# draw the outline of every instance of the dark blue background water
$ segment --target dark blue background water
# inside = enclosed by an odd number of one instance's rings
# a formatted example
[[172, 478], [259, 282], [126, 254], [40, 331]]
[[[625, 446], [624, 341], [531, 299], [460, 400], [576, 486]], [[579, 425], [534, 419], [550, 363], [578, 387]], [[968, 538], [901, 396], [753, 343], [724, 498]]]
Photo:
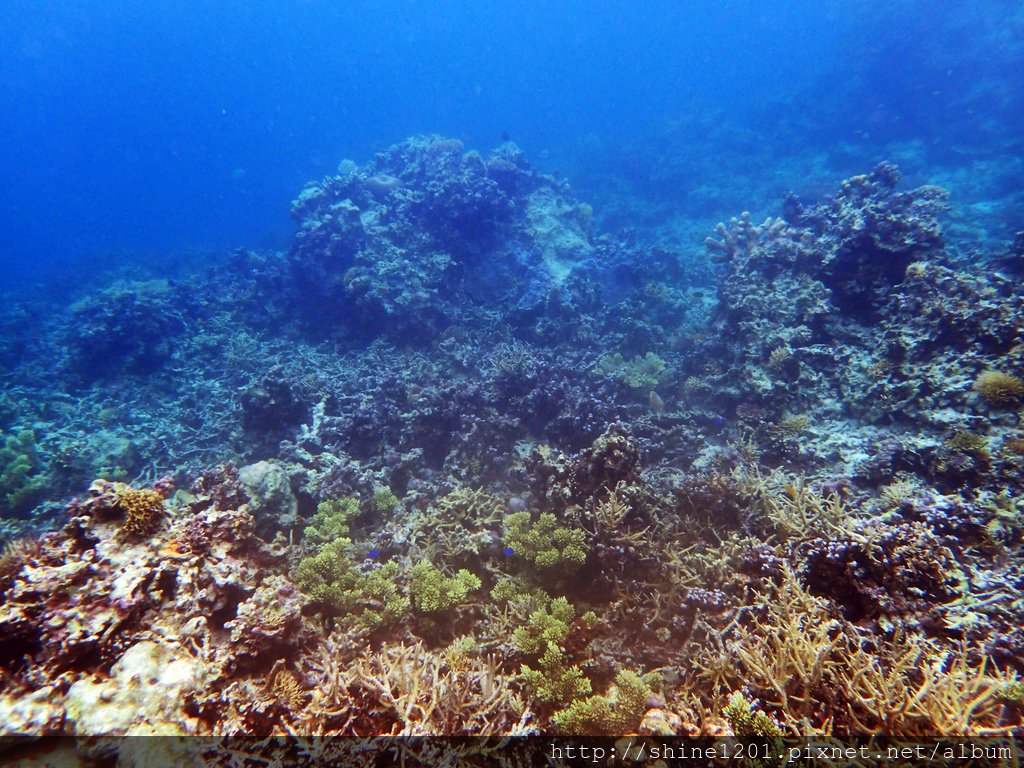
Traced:
[[917, 139], [940, 158], [972, 153], [1020, 157], [1023, 22], [1019, 2], [950, 3], [793, 0], [784, 3], [647, 0], [628, 2], [549, 0], [519, 3], [286, 0], [229, 1], [7, 0], [0, 7], [0, 284], [15, 284], [44, 265], [65, 264], [102, 252], [154, 254], [171, 262], [181, 252], [243, 245], [284, 247], [291, 231], [286, 209], [305, 181], [331, 173], [343, 157], [364, 162], [374, 150], [419, 132], [440, 132], [485, 150], [509, 134], [543, 170], [586, 176], [580, 165], [621, 167], [621, 146], [657, 157], [664, 126], [698, 113], [750, 131], [783, 154], [851, 141], [869, 144]]

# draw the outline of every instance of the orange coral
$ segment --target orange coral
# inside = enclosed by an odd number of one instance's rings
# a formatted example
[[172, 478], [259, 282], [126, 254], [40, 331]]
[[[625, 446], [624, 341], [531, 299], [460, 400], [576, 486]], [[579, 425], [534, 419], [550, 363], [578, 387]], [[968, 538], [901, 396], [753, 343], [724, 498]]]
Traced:
[[126, 537], [142, 537], [150, 535], [160, 528], [164, 515], [163, 497], [158, 491], [147, 489], [135, 489], [124, 483], [115, 483], [113, 489], [115, 505], [123, 514], [122, 531]]

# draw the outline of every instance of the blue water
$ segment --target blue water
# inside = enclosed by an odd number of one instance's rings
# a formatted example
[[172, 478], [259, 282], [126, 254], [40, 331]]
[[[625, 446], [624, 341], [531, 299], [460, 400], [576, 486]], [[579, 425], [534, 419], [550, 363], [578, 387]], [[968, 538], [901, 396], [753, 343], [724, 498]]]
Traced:
[[[738, 144], [720, 126], [749, 132], [770, 158], [848, 145], [847, 166], [858, 169], [886, 154], [887, 142], [918, 141], [939, 160], [1021, 154], [1024, 25], [1020, 3], [831, 2], [795, 0], [783, 3], [644, 0], [629, 3], [552, 0], [517, 3], [278, 0], [257, 2], [8, 0], [0, 8], [0, 255], [3, 284], [15, 284], [45, 267], [96, 257], [174, 262], [184, 253], [236, 246], [286, 247], [292, 230], [287, 207], [305, 181], [333, 172], [342, 157], [363, 161], [376, 150], [416, 133], [439, 132], [484, 150], [511, 136], [541, 170], [566, 173], [587, 198], [624, 185], [642, 196], [665, 153], [720, 154], [722, 177], [704, 180], [723, 188], [749, 151], [750, 137]], [[688, 134], [670, 145], [673, 124], [710, 115], [698, 148]], [[768, 169], [760, 158], [748, 172], [798, 182], [803, 174], [784, 163]], [[657, 186], [664, 205], [675, 205], [670, 192], [692, 182], [684, 167]]]

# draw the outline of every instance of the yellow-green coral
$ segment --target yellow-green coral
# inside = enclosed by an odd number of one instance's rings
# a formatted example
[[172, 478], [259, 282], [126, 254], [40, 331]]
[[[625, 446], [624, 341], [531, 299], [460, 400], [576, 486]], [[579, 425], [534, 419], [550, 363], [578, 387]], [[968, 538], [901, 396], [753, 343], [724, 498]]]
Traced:
[[310, 523], [305, 529], [304, 534], [308, 542], [315, 544], [325, 544], [345, 539], [345, 547], [352, 542], [348, 538], [350, 522], [359, 513], [359, 501], [351, 497], [334, 500], [321, 501]]
[[780, 725], [765, 713], [759, 710], [754, 711], [754, 705], [746, 698], [742, 692], [736, 691], [730, 695], [728, 703], [723, 709], [723, 714], [730, 725], [736, 737], [742, 739], [752, 738], [765, 739], [781, 739], [783, 735]]
[[390, 562], [367, 572], [357, 570], [349, 552], [351, 543], [346, 537], [324, 545], [317, 554], [301, 560], [294, 574], [295, 584], [311, 598], [321, 610], [329, 615], [346, 617], [358, 626], [370, 629], [396, 622], [408, 613], [410, 601], [401, 591], [398, 584], [400, 569], [396, 562]]
[[570, 571], [577, 569], [585, 562], [587, 555], [586, 533], [581, 529], [574, 529], [559, 525], [556, 516], [551, 513], [541, 513], [535, 522], [529, 511], [521, 511], [509, 515], [505, 520], [506, 531], [504, 541], [516, 554], [542, 569], [559, 569]]
[[16, 433], [0, 436], [0, 518], [8, 514], [19, 516], [30, 510], [35, 503], [39, 501], [46, 486], [46, 476], [38, 458], [35, 435], [32, 430], [21, 430]]
[[768, 745], [763, 755], [758, 749], [751, 757], [750, 764], [756, 768], [773, 768], [782, 764], [783, 746], [783, 731], [780, 725], [763, 711], [755, 710], [753, 704], [741, 692], [735, 691], [729, 698], [728, 704], [723, 708], [723, 714], [731, 727], [735, 736], [742, 741], [750, 741]]
[[397, 507], [399, 503], [399, 499], [389, 487], [379, 486], [374, 489], [372, 502], [374, 510], [379, 513], [388, 514], [392, 513]]
[[534, 669], [524, 664], [521, 669], [521, 679], [532, 688], [535, 699], [545, 705], [556, 708], [567, 707], [577, 700], [590, 694], [592, 690], [591, 684], [578, 665], [568, 663], [563, 652], [555, 642], [548, 642], [538, 661], [538, 669]]
[[593, 370], [600, 375], [618, 379], [633, 389], [651, 389], [665, 382], [667, 377], [667, 366], [664, 360], [656, 354], [649, 352], [642, 357], [636, 357], [627, 362], [619, 352], [603, 355], [595, 365]]
[[414, 564], [410, 572], [410, 592], [413, 604], [417, 610], [426, 613], [442, 611], [465, 603], [470, 593], [482, 586], [479, 578], [467, 570], [461, 568], [453, 577], [446, 576], [425, 559]]
[[575, 617], [575, 609], [565, 597], [559, 597], [551, 601], [549, 605], [533, 611], [525, 624], [515, 629], [512, 636], [512, 643], [522, 653], [533, 656], [541, 655], [549, 643], [561, 644], [564, 640]]
[[619, 735], [635, 732], [648, 707], [648, 703], [654, 694], [649, 684], [638, 674], [629, 670], [621, 670], [616, 674], [615, 683], [607, 695], [596, 695], [576, 700], [552, 716], [552, 722], [561, 730], [570, 734], [585, 735]]
[[490, 596], [492, 602], [498, 605], [506, 605], [513, 606], [525, 613], [547, 606], [552, 599], [542, 588], [530, 586], [518, 578], [505, 578], [497, 581], [491, 591]]

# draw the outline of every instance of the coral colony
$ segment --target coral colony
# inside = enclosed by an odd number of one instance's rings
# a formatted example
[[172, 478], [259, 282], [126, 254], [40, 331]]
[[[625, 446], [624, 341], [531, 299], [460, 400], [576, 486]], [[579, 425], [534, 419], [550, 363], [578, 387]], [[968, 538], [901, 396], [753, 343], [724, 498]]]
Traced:
[[[937, 187], [902, 189], [898, 168], [885, 162], [815, 203], [787, 198], [763, 224], [742, 212], [709, 234], [703, 259], [715, 277], [712, 290], [691, 285], [675, 253], [600, 232], [567, 183], [534, 171], [514, 144], [481, 155], [448, 138], [412, 138], [304, 189], [292, 206], [299, 229], [287, 254], [239, 251], [205, 271], [173, 279], [122, 280], [94, 289], [67, 309], [8, 308], [3, 323], [38, 322], [42, 341], [29, 349], [4, 339], [0, 502], [7, 541], [0, 562], [0, 723], [5, 734], [256, 736], [606, 735], [762, 738], [955, 738], [1019, 734], [1024, 710], [1024, 322], [1020, 277], [960, 258], [941, 230], [948, 195]], [[266, 741], [266, 756], [297, 747]]]

